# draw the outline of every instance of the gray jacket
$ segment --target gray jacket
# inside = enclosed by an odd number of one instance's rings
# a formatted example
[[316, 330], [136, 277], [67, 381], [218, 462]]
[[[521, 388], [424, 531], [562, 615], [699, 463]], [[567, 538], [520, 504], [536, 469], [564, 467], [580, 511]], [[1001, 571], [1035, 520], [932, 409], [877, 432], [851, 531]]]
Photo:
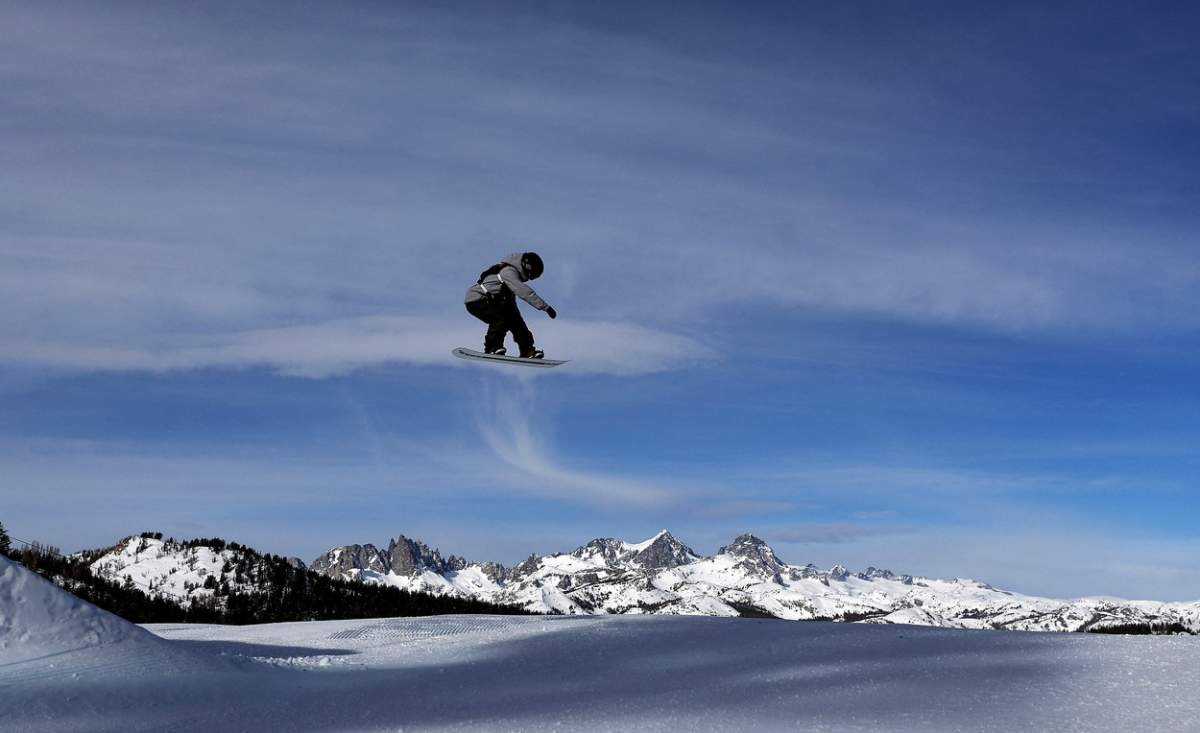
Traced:
[[488, 296], [498, 295], [506, 287], [510, 291], [538, 310], [545, 311], [549, 306], [528, 284], [521, 266], [522, 253], [516, 252], [505, 257], [499, 261], [513, 266], [501, 268], [498, 274], [488, 276], [479, 284], [475, 285], [468, 289], [465, 299], [466, 303], [474, 302]]

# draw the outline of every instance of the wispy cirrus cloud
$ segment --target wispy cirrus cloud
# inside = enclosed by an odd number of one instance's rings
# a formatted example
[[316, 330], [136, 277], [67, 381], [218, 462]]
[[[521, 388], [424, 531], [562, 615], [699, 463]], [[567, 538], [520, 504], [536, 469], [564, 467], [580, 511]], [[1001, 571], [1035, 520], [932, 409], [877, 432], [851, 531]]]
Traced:
[[527, 383], [512, 380], [493, 388], [481, 403], [483, 409], [478, 413], [477, 427], [486, 447], [491, 451], [490, 461], [504, 470], [496, 472], [511, 487], [532, 495], [554, 498], [570, 503], [612, 508], [664, 508], [677, 503], [683, 494], [680, 488], [671, 486], [661, 480], [570, 467], [556, 457], [546, 437], [548, 432], [537, 427], [536, 420], [546, 420], [546, 416], [536, 417], [533, 394]]
[[[258, 329], [198, 337], [175, 336], [155, 345], [66, 343], [9, 340], [3, 345], [10, 363], [82, 371], [133, 371], [164, 372], [211, 368], [238, 369], [260, 367], [293, 377], [320, 378], [346, 374], [358, 369], [394, 365], [465, 365], [448, 354], [455, 346], [479, 347], [485, 327], [464, 314], [461, 318], [402, 316], [376, 316], [338, 319], [308, 324]], [[573, 320], [551, 328], [554, 336], [544, 341], [553, 356], [573, 361], [556, 372], [563, 375], [600, 374], [635, 376], [685, 367], [712, 353], [710, 349], [693, 338], [632, 323]], [[519, 367], [502, 365], [492, 369], [515, 369]]]

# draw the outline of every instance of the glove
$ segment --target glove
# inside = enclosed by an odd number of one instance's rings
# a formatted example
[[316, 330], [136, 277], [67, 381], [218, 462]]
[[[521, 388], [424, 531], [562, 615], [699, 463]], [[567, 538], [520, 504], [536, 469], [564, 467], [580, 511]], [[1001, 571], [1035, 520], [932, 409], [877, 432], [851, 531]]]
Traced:
[[552, 306], [547, 305], [546, 312], [551, 319], [555, 319], [557, 315], [556, 311]]

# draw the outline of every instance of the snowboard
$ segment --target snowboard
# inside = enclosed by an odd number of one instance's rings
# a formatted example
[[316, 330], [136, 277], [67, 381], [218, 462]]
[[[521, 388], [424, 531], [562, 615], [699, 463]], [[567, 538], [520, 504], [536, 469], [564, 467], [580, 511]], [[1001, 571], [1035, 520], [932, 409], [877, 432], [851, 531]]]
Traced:
[[523, 358], [514, 356], [488, 354], [475, 350], [460, 347], [453, 350], [452, 354], [459, 358], [484, 361], [505, 362], [525, 366], [548, 368], [567, 363], [567, 360]]

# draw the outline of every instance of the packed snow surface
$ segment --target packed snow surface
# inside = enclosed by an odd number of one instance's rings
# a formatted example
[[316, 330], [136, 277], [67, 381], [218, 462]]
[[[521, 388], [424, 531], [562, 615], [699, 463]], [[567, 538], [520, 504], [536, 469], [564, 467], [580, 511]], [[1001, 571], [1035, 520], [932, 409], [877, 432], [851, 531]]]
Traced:
[[36, 733], [171, 731], [520, 731], [605, 730], [670, 731], [1029, 730], [1197, 730], [1200, 717], [1200, 639], [1191, 636], [1137, 637], [1006, 632], [736, 618], [647, 616], [516, 617], [458, 616], [271, 624], [254, 626], [151, 625], [147, 634], [116, 619], [93, 636], [85, 605], [7, 563], [0, 578], [4, 646], [0, 653], [0, 730]]
[[37, 659], [130, 640], [142, 643], [158, 643], [158, 639], [137, 626], [81, 600], [5, 557], [0, 555], [0, 665], [14, 664], [29, 659]]

